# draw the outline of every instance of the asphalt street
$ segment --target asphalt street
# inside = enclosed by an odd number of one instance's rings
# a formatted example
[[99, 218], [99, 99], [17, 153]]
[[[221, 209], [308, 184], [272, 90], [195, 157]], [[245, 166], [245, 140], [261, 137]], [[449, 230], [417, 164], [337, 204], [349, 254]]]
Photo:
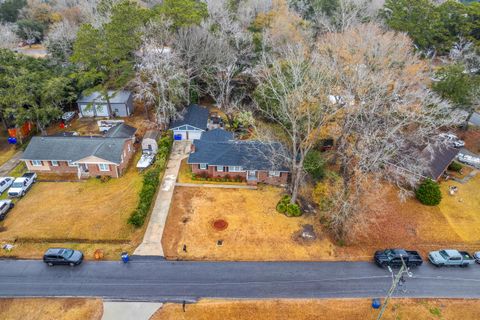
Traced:
[[[62, 296], [97, 297], [114, 300], [137, 301], [194, 301], [200, 298], [333, 298], [360, 297], [382, 297], [391, 285], [391, 275], [388, 270], [381, 269], [372, 263], [364, 262], [173, 262], [155, 258], [143, 257], [134, 257], [129, 263], [115, 262], [85, 262], [78, 267], [61, 266], [49, 267], [40, 261], [16, 260], [0, 260], [0, 297], [58, 297]], [[473, 265], [467, 268], [436, 268], [426, 263], [419, 268], [413, 269], [413, 278], [406, 278], [407, 282], [396, 291], [397, 296], [412, 297], [480, 298], [480, 265]]]

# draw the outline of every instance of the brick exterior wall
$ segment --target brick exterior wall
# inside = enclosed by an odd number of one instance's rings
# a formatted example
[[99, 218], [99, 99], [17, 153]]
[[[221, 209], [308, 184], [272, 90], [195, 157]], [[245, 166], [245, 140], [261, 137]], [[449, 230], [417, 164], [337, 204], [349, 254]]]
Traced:
[[[90, 163], [86, 164], [89, 171], [87, 176], [84, 176], [84, 178], [100, 176], [110, 176], [116, 178], [122, 175], [127, 168], [129, 163], [135, 152], [132, 140], [126, 140], [123, 151], [123, 162], [119, 166], [109, 164], [109, 171], [100, 171], [98, 164]], [[42, 161], [42, 166], [33, 166], [30, 161], [25, 161], [27, 167], [29, 171], [44, 173], [66, 174], [77, 173], [79, 168], [75, 167], [68, 166], [68, 162], [64, 161], [58, 161], [58, 166], [52, 166], [50, 161]], [[119, 171], [117, 173], [117, 166]]]
[[[191, 169], [193, 174], [200, 175], [205, 175], [212, 178], [223, 177], [228, 176], [232, 178], [241, 177], [243, 181], [246, 181], [247, 172], [220, 172], [216, 171], [216, 166], [208, 166], [206, 170], [200, 169], [198, 164], [191, 164]], [[273, 185], [287, 185], [289, 173], [285, 172], [281, 172], [279, 177], [270, 177], [267, 171], [257, 171], [257, 183], [263, 183]], [[225, 166], [224, 169], [228, 169]]]
[[68, 162], [64, 161], [58, 161], [58, 166], [53, 166], [51, 165], [51, 161], [42, 161], [42, 166], [33, 166], [30, 161], [25, 161], [28, 170], [33, 172], [46, 173], [50, 172], [60, 174], [78, 173], [77, 172], [77, 167], [74, 167], [68, 166]]

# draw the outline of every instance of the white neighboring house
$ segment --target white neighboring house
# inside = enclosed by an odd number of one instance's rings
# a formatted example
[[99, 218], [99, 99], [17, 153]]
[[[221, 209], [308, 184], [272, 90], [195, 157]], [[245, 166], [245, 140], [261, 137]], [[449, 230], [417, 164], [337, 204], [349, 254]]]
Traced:
[[184, 112], [179, 119], [171, 123], [170, 128], [173, 132], [174, 140], [186, 140], [191, 141], [196, 140], [200, 138], [203, 132], [207, 130], [208, 121], [209, 117], [209, 112], [207, 108], [197, 105], [191, 105], [186, 108]]
[[108, 91], [111, 109], [110, 109], [106, 100], [100, 92], [95, 92], [87, 96], [83, 94], [77, 101], [79, 112], [79, 117], [128, 117], [134, 112], [133, 101], [133, 96], [131, 92], [122, 90], [122, 91]]

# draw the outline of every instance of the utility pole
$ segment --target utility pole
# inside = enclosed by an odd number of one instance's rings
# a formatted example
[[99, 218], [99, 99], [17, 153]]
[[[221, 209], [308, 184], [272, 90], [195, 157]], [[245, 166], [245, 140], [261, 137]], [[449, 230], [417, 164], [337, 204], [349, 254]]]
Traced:
[[394, 277], [393, 271], [390, 266], [388, 268], [392, 275], [392, 284], [388, 292], [387, 293], [385, 300], [378, 316], [376, 320], [381, 320], [382, 317], [387, 307], [389, 301], [396, 289], [399, 283], [405, 281], [403, 277], [405, 273], [409, 276], [407, 277], [412, 277], [412, 273], [409, 270], [404, 261], [402, 256], [400, 256], [402, 262], [402, 266], [397, 274]]

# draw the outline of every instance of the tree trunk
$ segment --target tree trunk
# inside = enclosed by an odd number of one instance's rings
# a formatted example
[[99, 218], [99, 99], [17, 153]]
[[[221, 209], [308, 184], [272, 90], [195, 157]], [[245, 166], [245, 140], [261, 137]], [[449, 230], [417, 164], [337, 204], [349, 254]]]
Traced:
[[109, 114], [108, 118], [111, 119], [113, 115], [112, 113], [112, 109], [110, 99], [108, 92], [108, 89], [105, 94], [105, 98], [107, 103], [108, 112]]

